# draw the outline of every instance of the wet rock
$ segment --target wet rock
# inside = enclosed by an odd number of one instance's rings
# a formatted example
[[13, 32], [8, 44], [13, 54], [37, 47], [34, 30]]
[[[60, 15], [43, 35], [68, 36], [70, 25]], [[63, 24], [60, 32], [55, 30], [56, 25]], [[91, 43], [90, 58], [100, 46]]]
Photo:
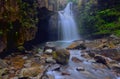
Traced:
[[41, 54], [35, 54], [34, 57], [41, 57]]
[[26, 63], [25, 62], [24, 67], [28, 68], [29, 66], [30, 68], [32, 63]]
[[90, 52], [90, 53], [87, 54], [91, 57], [95, 57], [95, 53]]
[[51, 52], [50, 49], [53, 51], [57, 50], [56, 49], [55, 45], [51, 42], [47, 42], [44, 47], [43, 51], [44, 53], [47, 49], [47, 52], [49, 48], [49, 52]]
[[9, 70], [10, 75], [11, 74], [15, 74], [15, 70], [13, 69], [14, 70]]
[[17, 50], [21, 52], [25, 52], [25, 50], [24, 46], [19, 46], [18, 45]]
[[81, 56], [85, 58], [89, 58], [91, 57], [87, 54], [89, 53], [82, 53]]
[[72, 59], [71, 60], [76, 63], [79, 63], [83, 61], [81, 60], [76, 57], [72, 57]]
[[107, 63], [105, 59], [106, 58], [104, 58], [101, 56], [95, 56], [94, 58], [97, 63], [102, 63], [103, 64], [110, 69], [110, 68]]
[[50, 78], [46, 75], [45, 75], [40, 78], [38, 79], [48, 79]]
[[29, 58], [26, 56], [23, 57], [24, 61], [25, 60]]
[[57, 49], [53, 54], [53, 57], [56, 61], [58, 63], [64, 65], [68, 64], [69, 59], [70, 55], [69, 51], [65, 49], [59, 48], [61, 49]]
[[67, 47], [67, 49], [79, 49], [83, 50], [87, 48], [86, 47], [84, 41], [76, 41], [78, 42], [73, 42], [72, 44]]
[[3, 74], [2, 79], [9, 79], [9, 75], [4, 75]]
[[97, 48], [98, 49], [108, 49], [110, 47], [106, 44], [108, 43], [104, 43], [100, 44]]
[[37, 51], [39, 54], [43, 54], [42, 53], [43, 50], [39, 48], [38, 47]]
[[95, 70], [100, 69], [105, 69], [106, 67], [106, 66], [100, 63], [92, 63], [92, 67], [93, 66]]
[[86, 70], [82, 67], [77, 67], [76, 70], [79, 71], [84, 71]]
[[8, 65], [4, 60], [0, 59], [0, 67], [4, 68], [8, 67]]
[[114, 67], [112, 68], [114, 72], [115, 72], [117, 76], [120, 76], [120, 67]]
[[39, 57], [35, 57], [31, 59], [34, 63], [40, 63], [40, 61], [41, 61]]
[[46, 49], [45, 52], [45, 54], [51, 55], [53, 51], [52, 49]]
[[100, 43], [101, 42], [96, 48], [99, 49], [104, 49], [115, 48], [116, 47], [112, 39], [112, 42], [111, 39], [101, 39]]
[[45, 64], [46, 62], [46, 57], [40, 57], [40, 63]]
[[8, 74], [8, 69], [6, 68], [2, 68], [4, 69], [0, 69], [0, 79], [2, 79], [2, 76]]
[[52, 58], [54, 57], [49, 57], [46, 59], [46, 63], [56, 63], [56, 61]]
[[89, 71], [83, 70], [85, 71], [81, 71], [81, 73], [87, 75], [91, 76], [92, 75]]
[[116, 68], [120, 69], [120, 65], [118, 64], [110, 64], [110, 67], [114, 68], [112, 69]]
[[66, 71], [64, 71], [60, 74], [65, 75], [70, 75], [70, 73]]
[[56, 78], [52, 75], [47, 75], [48, 77], [48, 79], [54, 79]]
[[89, 59], [88, 62], [94, 63], [97, 62], [93, 59]]
[[85, 45], [86, 44], [80, 44], [80, 45], [75, 47], [75, 49], [78, 49], [83, 50], [87, 48]]
[[55, 71], [55, 70], [59, 71], [61, 66], [58, 64], [53, 64], [55, 65], [51, 65], [48, 69], [50, 71]]
[[25, 60], [21, 58], [23, 57], [19, 55], [15, 57], [12, 57], [11, 60], [11, 66], [12, 66], [16, 69], [20, 69], [24, 66]]
[[25, 63], [32, 63], [32, 60], [26, 60]]
[[110, 34], [110, 38], [115, 39], [119, 39], [119, 37], [117, 37], [117, 36], [112, 34], [111, 36]]
[[23, 77], [34, 77], [38, 75], [39, 75], [39, 74], [44, 72], [44, 69], [38, 66], [36, 67], [24, 68], [21, 70], [20, 76]]
[[103, 49], [99, 50], [94, 50], [90, 52], [93, 52], [97, 54], [104, 55], [102, 56], [108, 57], [114, 60], [120, 61], [120, 55], [119, 51], [120, 53], [120, 49]]

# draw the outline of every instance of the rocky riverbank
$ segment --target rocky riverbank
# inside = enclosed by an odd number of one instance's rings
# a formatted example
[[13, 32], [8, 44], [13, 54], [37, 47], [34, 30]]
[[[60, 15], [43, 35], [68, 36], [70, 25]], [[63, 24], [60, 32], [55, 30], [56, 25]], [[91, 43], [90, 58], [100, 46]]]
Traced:
[[3, 59], [0, 59], [0, 79], [89, 79], [117, 79], [117, 77], [120, 77], [120, 43], [119, 38], [115, 38], [112, 37], [108, 38], [100, 39], [89, 41], [83, 40], [79, 40], [72, 42], [66, 49], [55, 45], [52, 43], [46, 43], [46, 46], [45, 44], [44, 49], [41, 49], [37, 47], [30, 51], [26, 51], [26, 53], [22, 54], [20, 54], [20, 52], [13, 53]]

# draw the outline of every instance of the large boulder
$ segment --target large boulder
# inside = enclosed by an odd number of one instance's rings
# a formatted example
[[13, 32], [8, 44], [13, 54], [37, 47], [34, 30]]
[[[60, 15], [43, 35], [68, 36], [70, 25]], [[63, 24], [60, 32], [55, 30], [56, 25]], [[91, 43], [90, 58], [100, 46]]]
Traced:
[[54, 51], [53, 53], [53, 57], [56, 61], [58, 63], [64, 65], [68, 64], [69, 59], [70, 55], [69, 51], [67, 49], [59, 48], [61, 49], [56, 49], [55, 53]]

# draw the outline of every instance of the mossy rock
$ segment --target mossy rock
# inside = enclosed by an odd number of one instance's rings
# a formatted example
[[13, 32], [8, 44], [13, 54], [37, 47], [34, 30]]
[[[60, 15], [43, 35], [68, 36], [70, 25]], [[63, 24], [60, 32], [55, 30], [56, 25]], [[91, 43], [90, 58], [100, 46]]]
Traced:
[[17, 47], [18, 51], [24, 52], [25, 50], [26, 49], [22, 46], [19, 46]]
[[56, 49], [56, 51], [54, 51], [52, 55], [53, 55], [53, 57], [56, 61], [58, 63], [64, 65], [68, 64], [69, 59], [70, 55], [69, 51], [65, 49], [61, 49], [63, 48], [59, 49]]

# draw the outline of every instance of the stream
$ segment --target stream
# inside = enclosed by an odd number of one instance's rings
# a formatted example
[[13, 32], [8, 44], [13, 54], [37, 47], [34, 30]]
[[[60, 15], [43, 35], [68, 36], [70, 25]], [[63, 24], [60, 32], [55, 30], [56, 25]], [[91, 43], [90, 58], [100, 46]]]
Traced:
[[[48, 70], [47, 74], [50, 78], [48, 79], [120, 79], [120, 78], [117, 78], [114, 74], [112, 70], [113, 69], [109, 69], [104, 65], [100, 63], [95, 63], [97, 62], [93, 59], [95, 58], [85, 58], [81, 55], [84, 53], [80, 51], [82, 50], [69, 50], [70, 54], [70, 56], [68, 64], [69, 65], [61, 66], [59, 70], [51, 70], [53, 69]], [[74, 41], [80, 39], [79, 32], [78, 32], [76, 23], [74, 19], [74, 12], [71, 10], [73, 10], [72, 6], [73, 8], [73, 3], [71, 2], [69, 2], [66, 6], [64, 10], [58, 11], [59, 18], [58, 22], [58, 26], [59, 32], [58, 30], [58, 35], [60, 39], [58, 39], [63, 41], [49, 42], [49, 43], [59, 47], [65, 48], [70, 45], [73, 41], [69, 41], [70, 40], [74, 40]], [[52, 67], [56, 66], [54, 65], [50, 66]], [[53, 77], [50, 77], [51, 76]]]
[[[60, 70], [48, 70], [47, 75], [49, 75], [53, 77], [53, 78], [50, 79], [120, 79], [120, 78], [118, 78], [114, 75], [113, 75], [112, 71], [102, 64], [96, 63], [95, 62], [93, 58], [90, 59], [82, 57], [81, 54], [82, 54], [81, 50], [69, 50], [70, 52], [70, 57], [69, 62], [67, 66], [64, 66], [60, 67]], [[77, 61], [74, 61], [73, 58], [77, 58]], [[77, 70], [77, 68], [80, 68], [80, 70]], [[65, 75], [62, 74], [65, 73]], [[65, 46], [65, 41], [64, 44]], [[60, 45], [60, 42], [59, 43]]]

